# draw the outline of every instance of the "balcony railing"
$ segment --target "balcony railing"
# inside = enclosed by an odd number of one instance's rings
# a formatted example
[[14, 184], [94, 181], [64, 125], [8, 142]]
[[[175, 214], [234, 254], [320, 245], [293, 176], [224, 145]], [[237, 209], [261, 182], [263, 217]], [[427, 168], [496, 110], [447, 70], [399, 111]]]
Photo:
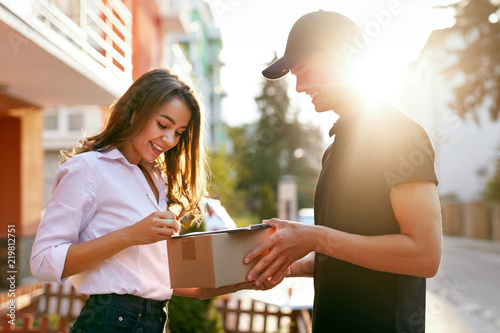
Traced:
[[126, 6], [119, 0], [31, 0], [33, 11], [32, 23], [37, 27], [39, 33], [52, 41], [55, 33], [61, 38], [57, 38], [61, 48], [76, 48], [82, 53], [91, 58], [123, 82], [130, 82], [132, 75], [132, 36], [131, 32], [132, 20], [132, 15]]

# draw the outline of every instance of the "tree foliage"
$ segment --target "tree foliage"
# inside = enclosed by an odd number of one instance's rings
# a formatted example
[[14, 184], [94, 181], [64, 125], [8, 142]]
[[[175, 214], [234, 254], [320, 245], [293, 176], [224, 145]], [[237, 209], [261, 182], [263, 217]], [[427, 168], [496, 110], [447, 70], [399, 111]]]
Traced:
[[228, 210], [231, 216], [237, 214], [245, 209], [244, 200], [244, 193], [241, 193], [237, 188], [237, 180], [236, 176], [239, 168], [234, 159], [225, 149], [220, 149], [216, 151], [213, 151], [209, 154], [210, 168], [211, 173], [209, 179], [209, 194], [219, 199]]
[[[465, 42], [466, 47], [453, 51], [457, 56], [457, 62], [446, 70], [452, 74], [464, 74], [463, 84], [454, 89], [455, 100], [450, 106], [462, 117], [469, 113], [478, 121], [478, 111], [486, 105], [489, 105], [489, 113], [492, 120], [498, 120], [500, 113], [500, 2], [495, 0], [463, 0], [455, 4], [450, 5], [455, 11], [456, 24], [448, 30], [448, 34], [459, 34]], [[491, 201], [500, 201], [500, 160], [495, 172], [486, 185], [483, 194], [484, 198]]]
[[477, 113], [485, 101], [490, 101], [489, 112], [492, 119], [497, 121], [500, 110], [500, 22], [498, 18], [500, 13], [500, 2], [491, 0], [464, 0], [449, 6], [455, 9], [456, 24], [448, 30], [449, 34], [459, 33], [466, 43], [466, 47], [451, 51], [457, 55], [457, 62], [447, 70], [452, 74], [464, 74], [463, 83], [454, 90], [455, 99], [451, 106], [462, 118], [467, 114], [471, 114], [477, 119]]
[[321, 155], [324, 148], [323, 141], [318, 127], [308, 123], [302, 123], [298, 120], [297, 112], [292, 112], [288, 95], [288, 85], [286, 80], [278, 80], [272, 81], [263, 79], [261, 92], [255, 99], [259, 112], [259, 119], [254, 123], [232, 128], [228, 131], [233, 143], [233, 162], [238, 165], [237, 180], [237, 189], [246, 193], [246, 201], [248, 208], [262, 218], [268, 218], [276, 216], [276, 196], [279, 179], [284, 175], [294, 175], [298, 185], [299, 207], [311, 207], [314, 189], [320, 166]]
[[497, 154], [496, 166], [496, 170], [487, 183], [483, 192], [483, 197], [488, 201], [496, 202], [500, 202], [500, 149], [499, 147]]

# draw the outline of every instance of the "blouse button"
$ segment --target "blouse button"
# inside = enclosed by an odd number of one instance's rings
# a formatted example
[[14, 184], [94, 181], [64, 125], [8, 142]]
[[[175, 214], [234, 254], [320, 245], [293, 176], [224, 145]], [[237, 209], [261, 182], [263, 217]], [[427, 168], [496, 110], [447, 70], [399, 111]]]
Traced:
[[119, 321], [123, 321], [123, 317], [120, 316], [118, 319]]

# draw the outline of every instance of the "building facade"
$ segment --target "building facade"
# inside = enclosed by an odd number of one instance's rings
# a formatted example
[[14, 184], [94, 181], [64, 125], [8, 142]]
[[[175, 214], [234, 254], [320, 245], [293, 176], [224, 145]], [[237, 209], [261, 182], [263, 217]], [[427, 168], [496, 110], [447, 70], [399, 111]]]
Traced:
[[[220, 67], [219, 54], [222, 47], [220, 32], [215, 26], [209, 5], [201, 0], [0, 0], [0, 144], [3, 153], [0, 174], [2, 185], [0, 209], [0, 245], [5, 249], [12, 230], [15, 234], [18, 245], [16, 249], [18, 282], [31, 276], [28, 264], [33, 240], [44, 209], [48, 203], [53, 180], [60, 162], [60, 150], [74, 148], [82, 136], [97, 133], [103, 124], [108, 107], [127, 90], [132, 81], [151, 69], [166, 67], [196, 88], [208, 113], [207, 126], [209, 147], [216, 147], [224, 141], [223, 123], [221, 113], [221, 99], [224, 95], [220, 83]], [[8, 270], [2, 269], [0, 284], [8, 283], [4, 277]], [[3, 268], [8, 262], [8, 257], [2, 254], [0, 262]]]
[[183, 6], [188, 21], [189, 28], [186, 32], [166, 31], [164, 49], [168, 51], [165, 58], [165, 66], [172, 69], [178, 75], [195, 87], [207, 112], [207, 142], [210, 149], [215, 150], [222, 148], [226, 142], [225, 123], [223, 119], [221, 102], [225, 94], [221, 84], [221, 71], [223, 64], [220, 60], [220, 53], [222, 49], [222, 41], [220, 29], [216, 26], [210, 6], [206, 1], [198, 0], [190, 0], [188, 5]]
[[1, 252], [0, 284], [5, 285], [8, 281], [2, 276], [15, 271], [18, 285], [31, 276], [28, 263], [33, 240], [45, 206], [48, 200], [52, 180], [59, 163], [59, 150], [74, 147], [82, 135], [98, 131], [103, 122], [107, 108], [126, 90], [133, 80], [150, 69], [162, 67], [164, 26], [179, 22], [179, 7], [162, 5], [169, 1], [138, 0], [0, 0], [0, 145], [2, 149], [2, 162], [0, 168], [0, 176], [2, 184], [0, 211], [0, 246], [6, 249], [10, 238], [16, 237], [15, 262], [10, 270], [6, 265], [13, 263], [6, 252]]
[[453, 88], [462, 83], [463, 78], [459, 76], [449, 76], [443, 71], [456, 61], [455, 57], [450, 51], [465, 47], [465, 43], [460, 36], [455, 34], [451, 35], [445, 30], [437, 30], [432, 33], [418, 60], [411, 65], [406, 76], [405, 86], [398, 104], [407, 113], [420, 123], [427, 131], [433, 143], [436, 154], [436, 170], [439, 181], [438, 191], [443, 200], [448, 199], [463, 201], [477, 201], [482, 199], [482, 193], [486, 183], [496, 169], [496, 162], [499, 157], [500, 147], [500, 121], [494, 121], [490, 119], [488, 111], [489, 103], [487, 99], [481, 106], [475, 118], [471, 113], [462, 119], [449, 105], [453, 100]]

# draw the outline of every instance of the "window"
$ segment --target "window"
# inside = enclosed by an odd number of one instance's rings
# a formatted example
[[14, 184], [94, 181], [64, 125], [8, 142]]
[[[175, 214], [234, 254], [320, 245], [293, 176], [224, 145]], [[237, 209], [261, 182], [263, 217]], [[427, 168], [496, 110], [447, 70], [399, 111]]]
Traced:
[[44, 130], [49, 131], [57, 131], [58, 129], [58, 116], [57, 112], [46, 112], [44, 115]]
[[69, 113], [68, 116], [68, 131], [73, 132], [79, 132], [82, 130], [83, 126], [83, 122], [84, 118], [83, 117], [83, 113], [77, 112], [79, 113]]

